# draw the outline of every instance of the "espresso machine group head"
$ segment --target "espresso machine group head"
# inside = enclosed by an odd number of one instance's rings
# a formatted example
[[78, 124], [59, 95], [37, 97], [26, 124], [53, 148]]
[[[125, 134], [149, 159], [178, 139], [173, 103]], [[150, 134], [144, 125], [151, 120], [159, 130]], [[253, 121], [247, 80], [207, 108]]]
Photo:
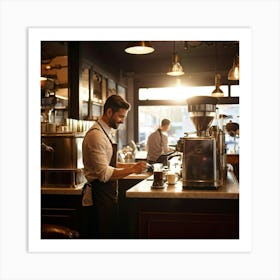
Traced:
[[216, 105], [218, 102], [218, 98], [207, 96], [195, 96], [187, 100], [189, 115], [195, 126], [197, 136], [186, 136], [180, 139], [180, 146], [183, 153], [182, 173], [183, 183], [183, 188], [200, 189], [216, 189], [225, 183], [226, 175], [226, 170], [225, 137], [223, 130], [216, 126], [216, 128], [210, 130], [211, 123], [212, 123], [216, 116]]

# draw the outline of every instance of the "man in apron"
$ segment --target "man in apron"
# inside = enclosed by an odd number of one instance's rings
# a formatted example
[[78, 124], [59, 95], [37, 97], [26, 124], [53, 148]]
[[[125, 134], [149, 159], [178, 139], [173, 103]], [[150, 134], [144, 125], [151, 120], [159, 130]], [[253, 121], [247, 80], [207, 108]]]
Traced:
[[171, 123], [169, 119], [164, 119], [161, 121], [161, 125], [157, 130], [150, 134], [147, 140], [146, 151], [147, 149], [147, 162], [150, 164], [158, 163], [162, 163], [167, 164], [167, 156], [171, 154], [174, 150], [173, 148], [169, 147], [168, 142], [168, 138], [167, 131], [168, 131], [170, 127], [170, 123]]
[[82, 147], [84, 170], [88, 183], [85, 185], [84, 194], [85, 199], [87, 194], [92, 193], [92, 202], [85, 205], [91, 206], [94, 211], [91, 222], [94, 227], [97, 231], [97, 236], [92, 237], [105, 238], [118, 238], [118, 180], [133, 173], [142, 173], [146, 168], [146, 161], [129, 164], [123, 164], [117, 163], [117, 145], [114, 139], [114, 130], [118, 128], [120, 124], [124, 123], [125, 119], [130, 108], [130, 104], [118, 95], [111, 95], [105, 102], [102, 116], [88, 131], [85, 136]]

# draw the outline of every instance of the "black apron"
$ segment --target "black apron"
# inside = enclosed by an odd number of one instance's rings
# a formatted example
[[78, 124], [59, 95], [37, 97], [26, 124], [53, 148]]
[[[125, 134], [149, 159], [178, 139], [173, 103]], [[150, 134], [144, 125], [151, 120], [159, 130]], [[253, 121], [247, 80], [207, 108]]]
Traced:
[[[97, 238], [117, 238], [119, 230], [118, 206], [118, 181], [116, 180], [109, 181], [104, 183], [97, 179], [91, 182], [92, 187], [93, 203], [95, 213], [97, 234]], [[117, 144], [113, 143], [101, 125], [98, 123], [101, 128], [106, 136], [109, 140], [112, 146], [113, 152], [109, 166], [116, 167], [117, 163]]]

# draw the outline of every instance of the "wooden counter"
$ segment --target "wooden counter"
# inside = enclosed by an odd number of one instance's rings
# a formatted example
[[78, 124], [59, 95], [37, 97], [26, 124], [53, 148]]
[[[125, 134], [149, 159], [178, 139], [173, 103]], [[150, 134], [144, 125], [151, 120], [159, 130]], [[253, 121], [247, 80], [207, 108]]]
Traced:
[[151, 188], [153, 181], [153, 176], [151, 176], [145, 180], [142, 181], [130, 189], [126, 193], [126, 197], [129, 198], [179, 198], [214, 199], [239, 199], [239, 185], [237, 180], [232, 171], [228, 172], [227, 184], [221, 187], [216, 190], [187, 190], [183, 189], [182, 184], [182, 180], [180, 180], [174, 185], [169, 185], [165, 184], [165, 188], [161, 189], [157, 189]]
[[[79, 232], [81, 238], [91, 238], [88, 234], [85, 223], [83, 219], [83, 213], [84, 209], [81, 205], [81, 195], [83, 183], [74, 187], [46, 186], [41, 186], [41, 221], [42, 223], [61, 225], [75, 230]], [[119, 200], [120, 222], [122, 230], [122, 234], [120, 238], [128, 238], [127, 207], [125, 193], [129, 189], [143, 180], [151, 176], [150, 172], [141, 174], [132, 174], [124, 178], [119, 180]]]
[[237, 179], [232, 172], [228, 172], [228, 178], [226, 186], [221, 187], [217, 190], [183, 190], [181, 180], [174, 186], [167, 186], [163, 189], [153, 189], [151, 186], [153, 181], [151, 177], [137, 184], [127, 191], [126, 194], [129, 216], [129, 238], [154, 239], [239, 239], [239, 187]]
[[[74, 187], [70, 187], [50, 186], [41, 186], [41, 194], [56, 195], [54, 194], [61, 195], [80, 195], [83, 187], [84, 183], [77, 185]], [[120, 180], [118, 181], [125, 180], [130, 180], [128, 181], [136, 180], [136, 182], [146, 179], [152, 175], [149, 173], [142, 173], [140, 174], [131, 174], [127, 176]], [[121, 188], [121, 184], [119, 184], [120, 186]]]

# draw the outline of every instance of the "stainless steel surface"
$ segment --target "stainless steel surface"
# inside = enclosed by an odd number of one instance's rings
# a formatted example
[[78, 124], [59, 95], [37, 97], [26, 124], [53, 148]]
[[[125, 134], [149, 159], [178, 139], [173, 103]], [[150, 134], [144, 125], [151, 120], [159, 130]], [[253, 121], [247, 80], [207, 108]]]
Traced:
[[60, 186], [71, 187], [81, 183], [85, 181], [83, 169], [82, 152], [82, 144], [84, 136], [84, 133], [55, 133], [51, 134], [42, 134], [41, 137], [42, 146], [46, 146], [52, 149], [45, 149], [45, 148], [41, 150], [41, 185], [46, 186]]
[[225, 147], [225, 136], [223, 131], [217, 127], [211, 130], [209, 128], [216, 115], [216, 105], [219, 99], [212, 97], [197, 96], [192, 98], [188, 99], [188, 108], [189, 114], [197, 130], [197, 136], [189, 137], [188, 136], [181, 138], [177, 146], [183, 152], [182, 173], [182, 179], [183, 188], [196, 188], [200, 189], [217, 188], [224, 185], [227, 173]]
[[52, 134], [42, 134], [41, 138], [41, 142], [53, 148], [54, 150], [53, 152], [49, 152], [45, 150], [42, 150], [41, 157], [41, 168], [55, 168], [70, 169], [83, 168], [82, 155], [82, 145], [84, 134], [60, 133], [56, 133]]
[[183, 162], [183, 168], [182, 172], [183, 180], [183, 186], [195, 186], [199, 187], [216, 186], [220, 185], [219, 178], [217, 171], [216, 164], [217, 166], [216, 157], [216, 144], [214, 138], [188, 138], [184, 139]]
[[85, 178], [83, 169], [68, 170], [68, 169], [62, 170], [64, 169], [41, 169], [41, 186], [46, 187], [75, 187], [80, 184], [86, 182], [86, 178]]

